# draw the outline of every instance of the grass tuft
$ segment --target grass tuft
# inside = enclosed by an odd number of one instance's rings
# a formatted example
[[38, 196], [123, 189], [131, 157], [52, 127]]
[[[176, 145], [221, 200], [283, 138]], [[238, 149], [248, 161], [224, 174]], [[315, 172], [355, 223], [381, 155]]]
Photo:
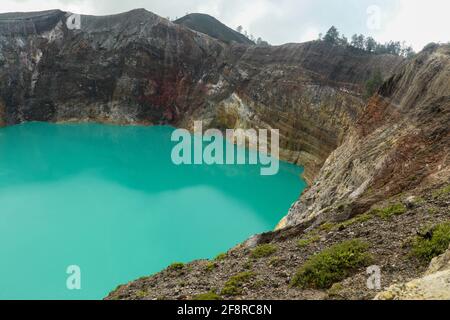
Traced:
[[373, 210], [372, 213], [376, 214], [383, 219], [390, 219], [391, 217], [404, 214], [407, 210], [405, 206], [401, 203], [396, 203], [384, 208], [378, 208]]
[[254, 249], [253, 249], [251, 254], [249, 255], [254, 259], [258, 259], [268, 257], [277, 252], [277, 247], [271, 244], [263, 244], [259, 246], [258, 246]]
[[185, 264], [184, 263], [176, 262], [174, 263], [172, 263], [167, 269], [171, 271], [177, 271], [182, 270], [185, 266]]
[[450, 194], [450, 185], [447, 186], [441, 189], [434, 191], [432, 195], [434, 199], [438, 199], [443, 198], [449, 194]]
[[335, 283], [345, 279], [353, 272], [357, 269], [368, 264], [371, 260], [371, 256], [368, 252], [368, 244], [359, 240], [350, 240], [335, 245], [311, 257], [297, 272], [291, 281], [291, 285], [301, 288], [309, 288], [328, 289]]
[[215, 259], [213, 260], [218, 261], [222, 261], [226, 259], [227, 257], [227, 253], [222, 253], [218, 255], [217, 255]]
[[205, 271], [208, 272], [212, 272], [217, 266], [215, 262], [208, 262], [206, 266], [205, 267]]
[[253, 272], [247, 271], [248, 272], [243, 272], [235, 275], [230, 278], [225, 284], [223, 290], [222, 288], [221, 294], [227, 296], [233, 296], [240, 295], [242, 292], [242, 285], [252, 279], [255, 275]]
[[430, 228], [414, 239], [411, 252], [412, 255], [427, 263], [429, 263], [433, 258], [442, 254], [447, 250], [450, 244], [450, 222], [446, 222], [435, 226]]
[[297, 243], [297, 247], [302, 249], [310, 245], [311, 244], [316, 242], [320, 240], [320, 236], [316, 236], [318, 235], [314, 236], [311, 236], [306, 238], [300, 239]]
[[210, 292], [202, 294], [195, 295], [192, 299], [192, 300], [201, 301], [209, 301], [222, 300], [222, 297], [217, 294], [214, 292], [210, 291]]
[[278, 250], [277, 249], [274, 245], [268, 244], [264, 244], [256, 247], [256, 248], [252, 250], [251, 255], [252, 258], [257, 259], [270, 256], [276, 252]]

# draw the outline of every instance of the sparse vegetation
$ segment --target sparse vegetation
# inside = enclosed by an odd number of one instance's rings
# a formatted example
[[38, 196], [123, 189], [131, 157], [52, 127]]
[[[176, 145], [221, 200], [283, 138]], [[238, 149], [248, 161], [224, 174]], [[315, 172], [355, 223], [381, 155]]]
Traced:
[[337, 226], [338, 229], [342, 228], [346, 228], [350, 226], [355, 224], [360, 223], [366, 222], [372, 219], [374, 216], [369, 213], [364, 213], [366, 214], [359, 215], [353, 218], [348, 220], [341, 223]]
[[222, 300], [222, 297], [212, 291], [210, 291], [210, 292], [202, 294], [196, 295], [192, 298], [192, 300], [201, 301], [209, 301]]
[[383, 83], [383, 77], [380, 71], [378, 70], [377, 70], [366, 83], [365, 86], [365, 92], [364, 97], [367, 99], [371, 97], [376, 93]]
[[336, 283], [332, 285], [330, 289], [327, 290], [328, 295], [332, 297], [339, 296], [341, 291], [344, 289], [343, 285], [341, 283]]
[[271, 255], [275, 253], [277, 249], [274, 245], [268, 244], [258, 245], [255, 249], [252, 250], [251, 255], [252, 258], [257, 259], [270, 256]]
[[450, 244], [450, 222], [446, 222], [427, 229], [418, 236], [413, 240], [412, 251], [411, 250], [412, 255], [418, 258], [423, 261], [428, 263], [435, 257], [440, 255], [445, 252], [448, 248]]
[[399, 215], [406, 213], [407, 210], [405, 206], [401, 203], [396, 203], [391, 205], [384, 208], [378, 208], [374, 209], [371, 213], [376, 214], [380, 217], [384, 219], [388, 219], [394, 216]]
[[213, 260], [217, 261], [221, 261], [225, 259], [226, 259], [227, 255], [226, 253], [222, 253], [218, 255], [217, 255], [215, 259]]
[[329, 248], [310, 258], [297, 272], [291, 282], [291, 285], [301, 288], [314, 288], [325, 289], [330, 288], [333, 284], [342, 280], [351, 275], [357, 269], [368, 264], [371, 260], [371, 256], [368, 250], [368, 244], [356, 239], [340, 243]]
[[243, 266], [244, 269], [249, 270], [253, 268], [253, 264], [251, 260], [250, 260], [246, 262], [245, 262]]
[[145, 297], [147, 294], [145, 291], [141, 290], [140, 290], [136, 292], [136, 297], [141, 299]]
[[332, 26], [325, 35], [319, 34], [319, 40], [339, 46], [352, 48], [352, 49], [370, 53], [379, 54], [391, 54], [405, 57], [409, 58], [415, 55], [415, 53], [412, 47], [398, 41], [390, 41], [383, 44], [377, 42], [374, 38], [370, 37], [366, 37], [361, 34], [354, 34], [350, 40], [344, 35], [340, 33], [336, 27]]
[[445, 187], [436, 191], [432, 193], [433, 198], [438, 199], [445, 197], [445, 196], [450, 194], [450, 185], [449, 185]]
[[205, 270], [206, 272], [210, 272], [214, 270], [217, 266], [215, 262], [208, 262], [206, 266], [205, 265]]
[[333, 230], [336, 226], [337, 225], [331, 222], [327, 222], [323, 224], [319, 227], [319, 229], [325, 231], [329, 231]]
[[185, 266], [185, 264], [184, 263], [176, 262], [174, 263], [172, 263], [167, 269], [171, 271], [177, 271], [182, 270]]
[[320, 236], [316, 235], [301, 239], [297, 242], [297, 246], [300, 248], [304, 248], [315, 242], [319, 241], [320, 240]]
[[282, 261], [279, 256], [278, 258], [277, 256], [272, 258], [271, 258], [269, 262], [268, 263], [270, 266], [275, 267], [279, 266], [281, 263]]
[[230, 278], [225, 284], [223, 290], [222, 288], [221, 294], [227, 296], [234, 296], [238, 295], [242, 293], [242, 285], [249, 281], [250, 280], [255, 276], [253, 272], [247, 271], [248, 272], [243, 272], [235, 275]]

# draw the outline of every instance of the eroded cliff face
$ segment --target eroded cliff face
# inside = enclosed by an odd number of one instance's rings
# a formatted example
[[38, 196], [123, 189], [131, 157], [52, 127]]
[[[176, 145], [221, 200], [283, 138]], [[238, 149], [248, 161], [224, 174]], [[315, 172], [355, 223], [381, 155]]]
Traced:
[[27, 121], [93, 121], [123, 124], [169, 124], [190, 128], [195, 120], [204, 120], [205, 127], [232, 128], [272, 128], [281, 130], [281, 158], [306, 166], [305, 177], [311, 184], [329, 154], [340, 145], [346, 132], [359, 116], [364, 104], [361, 95], [365, 81], [378, 69], [387, 77], [395, 66], [401, 63], [401, 58], [388, 55], [372, 55], [334, 46], [321, 42], [285, 45], [276, 47], [233, 44], [229, 45], [203, 34], [175, 24], [144, 10], [135, 10], [118, 15], [101, 17], [81, 16], [79, 20], [71, 14], [59, 11], [37, 13], [0, 15], [0, 96], [4, 102], [4, 123], [9, 125]]
[[[311, 187], [291, 209], [287, 219], [287, 225], [293, 225], [303, 222], [317, 219], [317, 223], [332, 219], [344, 219], [367, 211], [373, 204], [396, 195], [414, 190], [418, 193], [425, 188], [449, 181], [450, 169], [449, 149], [450, 145], [449, 127], [450, 119], [450, 46], [447, 45], [425, 51], [398, 70], [369, 102], [356, 124], [351, 129], [340, 147], [335, 150], [326, 161], [317, 179]], [[341, 213], [331, 215], [327, 213], [336, 210]]]
[[365, 81], [377, 70], [382, 70], [386, 76], [403, 60], [398, 57], [369, 55], [320, 42], [312, 42], [303, 44], [291, 44], [275, 47], [258, 46], [246, 47], [239, 46], [231, 47], [232, 55], [239, 58], [224, 69], [218, 83], [211, 86], [212, 90], [229, 89], [224, 91], [225, 99], [203, 108], [192, 117], [210, 121], [210, 126], [221, 128], [271, 128], [280, 130], [280, 154], [282, 159], [306, 166], [305, 177], [309, 184], [313, 181], [329, 154], [339, 146], [346, 132], [356, 120], [363, 109], [364, 103], [362, 96]]

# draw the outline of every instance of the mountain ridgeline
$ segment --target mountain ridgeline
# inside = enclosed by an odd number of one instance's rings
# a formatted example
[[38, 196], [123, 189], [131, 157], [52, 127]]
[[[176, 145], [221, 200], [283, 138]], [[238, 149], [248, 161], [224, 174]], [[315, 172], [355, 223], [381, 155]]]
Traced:
[[174, 23], [184, 26], [191, 29], [208, 35], [214, 38], [222, 41], [229, 44], [233, 42], [242, 44], [246, 44], [251, 45], [255, 43], [242, 34], [228, 27], [213, 17], [209, 15], [205, 14], [193, 13], [185, 16], [174, 21]]
[[[330, 247], [323, 255], [357, 245], [358, 250], [368, 250], [377, 264], [391, 271], [383, 277], [386, 284], [413, 279], [425, 272], [425, 266], [418, 261], [410, 262], [405, 242], [427, 223], [439, 224], [448, 220], [448, 183], [450, 179], [449, 134], [450, 112], [450, 45], [433, 45], [410, 59], [398, 55], [373, 53], [325, 41], [317, 41], [277, 46], [257, 46], [210, 16], [195, 14], [171, 22], [143, 9], [111, 16], [81, 16], [76, 27], [68, 23], [73, 14], [57, 10], [37, 13], [0, 14], [0, 125], [5, 126], [30, 121], [92, 121], [105, 123], [154, 125], [165, 124], [191, 129], [195, 120], [203, 120], [206, 127], [224, 129], [274, 128], [280, 130], [280, 158], [306, 167], [304, 175], [310, 186], [292, 207], [275, 232], [256, 236], [231, 251], [221, 259], [213, 262], [195, 262], [183, 272], [169, 269], [157, 275], [122, 286], [110, 295], [110, 299], [162, 298], [189, 298], [231, 285], [229, 281], [246, 272], [246, 287], [213, 292], [223, 298], [243, 297], [248, 298], [373, 298], [377, 292], [367, 291], [362, 263], [331, 279], [341, 287], [341, 293], [317, 286], [295, 287], [289, 280], [302, 284], [302, 264], [313, 265], [309, 257]], [[264, 254], [254, 259], [254, 269], [245, 263], [262, 244]], [[362, 238], [367, 244], [341, 244], [347, 238]], [[183, 288], [177, 285], [182, 275], [185, 279]]]

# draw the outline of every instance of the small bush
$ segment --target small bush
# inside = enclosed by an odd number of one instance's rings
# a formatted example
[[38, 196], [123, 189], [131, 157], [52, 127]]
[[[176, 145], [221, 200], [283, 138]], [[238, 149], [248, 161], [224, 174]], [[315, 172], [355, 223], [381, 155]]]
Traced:
[[184, 263], [176, 262], [172, 264], [168, 267], [168, 270], [173, 271], [177, 271], [182, 270], [185, 266], [185, 264]]
[[297, 272], [292, 280], [291, 285], [303, 288], [314, 288], [325, 289], [330, 288], [333, 284], [346, 278], [355, 270], [370, 263], [371, 256], [367, 251], [369, 245], [359, 240], [349, 240], [333, 246], [310, 258]]
[[147, 295], [147, 292], [143, 291], [144, 290], [141, 290], [137, 291], [135, 295], [136, 295], [137, 298], [142, 299]]
[[222, 297], [217, 294], [216, 293], [211, 291], [211, 292], [206, 293], [197, 295], [192, 298], [192, 300], [194, 300], [201, 301], [199, 300], [207, 301], [222, 300]]
[[218, 255], [217, 255], [215, 259], [213, 260], [217, 261], [221, 261], [226, 259], [227, 255], [226, 253], [222, 253]]
[[253, 264], [251, 260], [248, 261], [243, 264], [243, 268], [247, 270], [249, 270], [253, 268]]
[[252, 272], [246, 271], [248, 272], [243, 272], [235, 275], [230, 278], [225, 284], [224, 287], [221, 292], [222, 295], [231, 296], [235, 296], [241, 294], [242, 290], [242, 285], [250, 280], [254, 277], [254, 273]]
[[322, 224], [319, 228], [324, 231], [329, 231], [333, 230], [336, 226], [334, 223], [330, 222], [325, 222], [327, 223]]
[[388, 219], [396, 215], [400, 215], [406, 213], [407, 210], [405, 206], [401, 203], [397, 203], [384, 208], [373, 209], [375, 210], [371, 211], [384, 219]]
[[415, 256], [425, 262], [429, 263], [433, 258], [442, 254], [447, 250], [450, 244], [450, 222], [446, 222], [438, 225], [428, 230], [421, 235], [416, 237], [413, 241], [412, 250], [411, 252], [413, 256]]
[[276, 267], [281, 265], [282, 263], [282, 261], [280, 257], [274, 256], [276, 257], [271, 258], [269, 262], [268, 263], [269, 266]]
[[206, 266], [205, 267], [205, 271], [210, 272], [214, 270], [217, 266], [216, 263], [212, 262], [208, 262]]
[[316, 235], [317, 236], [311, 236], [307, 238], [301, 239], [297, 242], [297, 246], [300, 248], [304, 248], [317, 241], [320, 240], [320, 237]]
[[365, 91], [364, 95], [365, 99], [367, 99], [371, 97], [376, 93], [383, 83], [383, 77], [380, 71], [378, 70], [377, 70], [366, 83], [365, 86]]
[[443, 188], [436, 191], [432, 193], [433, 198], [437, 199], [442, 198], [449, 194], [450, 194], [450, 185], [448, 186]]
[[271, 255], [275, 253], [277, 249], [274, 245], [268, 244], [264, 244], [259, 246], [252, 250], [251, 255], [252, 258], [257, 259], [270, 256]]
[[327, 292], [329, 296], [334, 297], [339, 296], [341, 291], [344, 289], [343, 285], [340, 283], [336, 283], [331, 286], [331, 287]]
[[353, 218], [349, 220], [343, 222], [339, 224], [337, 228], [346, 228], [350, 226], [355, 224], [360, 223], [366, 222], [372, 219], [373, 217], [374, 216], [369, 213], [365, 213], [365, 214], [360, 215]]

